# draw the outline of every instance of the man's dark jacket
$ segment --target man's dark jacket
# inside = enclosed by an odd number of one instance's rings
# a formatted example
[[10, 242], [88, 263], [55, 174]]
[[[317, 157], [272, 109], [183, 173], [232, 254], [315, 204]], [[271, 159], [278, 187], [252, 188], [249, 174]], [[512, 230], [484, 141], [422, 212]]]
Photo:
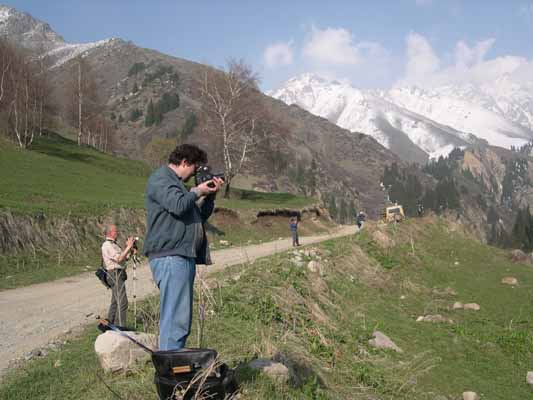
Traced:
[[176, 255], [184, 257], [195, 258], [197, 264], [211, 264], [204, 224], [212, 213], [214, 208], [214, 196], [208, 196], [200, 207], [197, 203], [198, 197], [196, 193], [188, 191], [183, 182], [172, 169], [165, 165], [153, 172], [148, 181], [145, 200], [147, 212], [147, 231], [143, 249], [143, 253], [151, 259]]

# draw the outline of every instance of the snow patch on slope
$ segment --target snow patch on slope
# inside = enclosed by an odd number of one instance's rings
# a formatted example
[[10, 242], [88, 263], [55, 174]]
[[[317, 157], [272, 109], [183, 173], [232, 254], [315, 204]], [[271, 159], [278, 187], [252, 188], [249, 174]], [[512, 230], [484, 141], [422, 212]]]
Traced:
[[70, 60], [84, 54], [89, 51], [98, 47], [106, 45], [112, 42], [113, 38], [100, 41], [82, 44], [64, 44], [53, 49], [46, 53], [46, 56], [53, 57], [57, 59], [53, 66], [50, 68], [55, 68], [60, 66], [64, 64]]
[[5, 21], [9, 18], [10, 14], [10, 8], [0, 5], [0, 23], [5, 23]]

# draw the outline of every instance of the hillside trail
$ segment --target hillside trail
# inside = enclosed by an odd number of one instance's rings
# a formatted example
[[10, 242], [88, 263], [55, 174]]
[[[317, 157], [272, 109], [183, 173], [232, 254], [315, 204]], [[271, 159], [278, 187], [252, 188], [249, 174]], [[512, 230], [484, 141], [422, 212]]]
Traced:
[[[22, 357], [32, 350], [41, 348], [57, 338], [64, 337], [90, 323], [96, 323], [95, 316], [106, 314], [111, 294], [97, 279], [92, 272], [76, 276], [15, 289], [0, 291], [0, 378], [6, 371], [11, 361]], [[222, 270], [227, 266], [244, 263], [292, 248], [291, 239], [281, 239], [275, 241], [254, 245], [212, 251], [213, 266], [200, 266], [210, 273]], [[138, 300], [157, 293], [157, 288], [154, 284], [148, 264], [144, 262], [137, 270], [136, 292]], [[301, 245], [308, 245], [336, 237], [345, 236], [356, 233], [356, 226], [342, 226], [331, 233], [314, 236], [299, 237]], [[133, 307], [132, 284], [132, 273], [129, 269], [129, 277], [126, 281], [130, 307]]]

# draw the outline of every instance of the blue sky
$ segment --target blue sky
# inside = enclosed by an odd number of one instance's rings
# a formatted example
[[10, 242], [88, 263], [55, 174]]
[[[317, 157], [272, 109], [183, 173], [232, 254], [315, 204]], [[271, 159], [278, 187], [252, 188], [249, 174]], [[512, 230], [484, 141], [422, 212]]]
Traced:
[[[221, 67], [229, 57], [242, 58], [261, 74], [263, 89], [272, 89], [288, 78], [303, 72], [313, 72], [339, 79], [345, 79], [357, 86], [385, 88], [399, 82], [438, 76], [439, 82], [457, 78], [458, 72], [478, 70], [489, 61], [499, 60], [500, 68], [504, 68], [510, 55], [529, 68], [529, 60], [533, 59], [533, 0], [468, 0], [313, 1], [243, 1], [97, 0], [3, 0], [4, 4], [14, 7], [48, 23], [69, 42], [89, 42], [111, 37], [118, 37], [176, 56]], [[488, 66], [482, 76], [486, 79]]]

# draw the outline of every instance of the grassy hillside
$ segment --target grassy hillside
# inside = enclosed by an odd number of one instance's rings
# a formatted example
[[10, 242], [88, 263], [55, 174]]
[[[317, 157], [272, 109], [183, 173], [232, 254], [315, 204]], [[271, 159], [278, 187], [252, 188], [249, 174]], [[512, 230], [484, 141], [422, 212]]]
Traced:
[[29, 151], [19, 149], [5, 142], [0, 145], [0, 168], [3, 172], [0, 176], [0, 208], [9, 208], [22, 213], [42, 213], [58, 215], [89, 215], [100, 214], [109, 209], [118, 208], [142, 208], [144, 204], [143, 193], [149, 171], [149, 167], [140, 162], [114, 157], [86, 147], [79, 147], [73, 142], [56, 135], [37, 139]]
[[[259, 260], [252, 264], [233, 267], [212, 278], [222, 284], [207, 313], [205, 345], [216, 348], [231, 366], [238, 366], [242, 385], [241, 399], [422, 399], [458, 399], [465, 390], [474, 390], [484, 399], [529, 399], [533, 392], [524, 381], [533, 355], [533, 318], [531, 314], [531, 266], [511, 263], [505, 252], [476, 242], [463, 235], [460, 229], [444, 221], [426, 218], [407, 222], [399, 226], [379, 227], [370, 226], [360, 235], [326, 242], [316, 247], [316, 251], [302, 255], [306, 261], [320, 257], [324, 275], [314, 273], [291, 262], [292, 252]], [[33, 362], [11, 374], [0, 390], [0, 397], [11, 400], [30, 398], [37, 399], [70, 398], [98, 399], [112, 396], [97, 375], [101, 373], [92, 348], [96, 332], [90, 327], [80, 339], [75, 340], [63, 350]], [[125, 399], [156, 399], [152, 382], [153, 368], [147, 364], [129, 375], [102, 375], [107, 384]], [[241, 365], [256, 357], [273, 357], [293, 366], [292, 384], [279, 384], [260, 374], [255, 374]], [[375, 349], [367, 343], [374, 330], [381, 330], [403, 349], [403, 353]], [[416, 322], [418, 315], [439, 314], [451, 319], [453, 323]], [[141, 323], [146, 323], [157, 308], [157, 299], [144, 302]], [[479, 303], [480, 311], [451, 310], [454, 301]], [[501, 278], [510, 275], [518, 278], [519, 286], [502, 285]], [[195, 346], [197, 335], [194, 331], [189, 344]], [[149, 323], [145, 329], [153, 332], [156, 328]]]
[[[144, 191], [151, 169], [143, 163], [113, 156], [85, 147], [78, 147], [75, 142], [54, 134], [37, 139], [29, 150], [22, 150], [0, 138], [0, 230], [8, 234], [0, 238], [0, 290], [54, 279], [94, 269], [100, 262], [99, 246], [101, 242], [104, 224], [114, 221], [123, 233], [143, 237], [145, 228]], [[299, 209], [315, 203], [316, 199], [297, 196], [285, 193], [260, 193], [234, 188], [230, 199], [217, 198], [217, 206], [235, 213], [231, 218], [224, 217], [224, 212], [211, 218], [210, 238], [216, 246], [220, 238], [234, 244], [243, 244], [268, 240], [288, 235], [287, 221], [262, 221], [252, 225], [258, 210], [282, 208]], [[326, 227], [310, 224], [308, 233], [323, 231]]]
[[[125, 208], [144, 209], [144, 192], [150, 168], [144, 163], [123, 158], [114, 157], [87, 147], [79, 147], [72, 141], [57, 135], [47, 137], [38, 138], [31, 147], [30, 151], [22, 150], [7, 142], [0, 142], [0, 208], [7, 208], [26, 213], [47, 213], [63, 215], [89, 215], [100, 214], [110, 209]], [[217, 205], [232, 209], [266, 209], [279, 207], [298, 208], [312, 204], [315, 200], [286, 193], [262, 193], [235, 189], [231, 199], [218, 198]]]

